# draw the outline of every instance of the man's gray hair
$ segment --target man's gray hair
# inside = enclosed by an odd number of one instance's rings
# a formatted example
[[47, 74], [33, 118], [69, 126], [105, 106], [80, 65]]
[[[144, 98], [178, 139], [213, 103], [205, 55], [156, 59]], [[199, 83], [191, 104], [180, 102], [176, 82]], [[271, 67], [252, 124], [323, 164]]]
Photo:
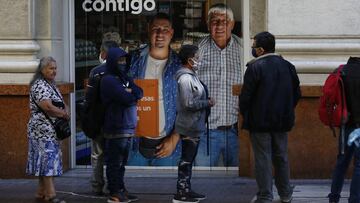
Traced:
[[103, 37], [102, 42], [109, 41], [115, 41], [116, 43], [121, 44], [121, 38], [119, 33], [117, 32], [107, 32], [103, 34]]
[[31, 81], [30, 82], [30, 86], [32, 86], [37, 79], [43, 78], [42, 72], [40, 72], [52, 62], [55, 62], [56, 64], [56, 60], [52, 57], [50, 56], [46, 56], [42, 58], [41, 58], [37, 68]]
[[115, 41], [103, 41], [100, 48], [100, 51], [104, 51], [106, 54], [110, 48], [113, 48], [121, 46]]
[[230, 19], [232, 21], [234, 20], [234, 16], [233, 12], [231, 8], [225, 4], [221, 3], [219, 3], [211, 6], [208, 12], [208, 22], [209, 24], [212, 15], [216, 13], [226, 14], [229, 20]]

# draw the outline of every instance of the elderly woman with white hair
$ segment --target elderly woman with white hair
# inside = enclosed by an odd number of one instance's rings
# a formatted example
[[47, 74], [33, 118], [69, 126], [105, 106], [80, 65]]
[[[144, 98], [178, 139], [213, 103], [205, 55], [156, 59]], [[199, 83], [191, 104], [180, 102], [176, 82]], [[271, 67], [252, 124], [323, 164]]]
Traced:
[[57, 71], [56, 60], [49, 56], [41, 59], [37, 69], [30, 83], [30, 118], [28, 124], [28, 143], [29, 147], [28, 152], [28, 158], [26, 172], [29, 175], [37, 176], [39, 178], [39, 182], [36, 195], [36, 198], [50, 202], [65, 203], [65, 201], [61, 200], [56, 197], [56, 193], [54, 185], [54, 177], [62, 175], [62, 155], [60, 147], [60, 142], [56, 137], [56, 133], [52, 123], [57, 118], [63, 118], [69, 121], [70, 117], [67, 107], [58, 89], [55, 84], [55, 78]]

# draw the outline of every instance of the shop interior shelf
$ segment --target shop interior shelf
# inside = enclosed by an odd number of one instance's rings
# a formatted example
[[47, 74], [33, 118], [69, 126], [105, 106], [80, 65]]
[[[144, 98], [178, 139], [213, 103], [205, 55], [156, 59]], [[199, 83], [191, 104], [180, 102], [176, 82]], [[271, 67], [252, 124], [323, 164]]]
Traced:
[[84, 61], [76, 61], [75, 63], [75, 67], [82, 67], [91, 66], [95, 66], [100, 64], [99, 60], [86, 60]]

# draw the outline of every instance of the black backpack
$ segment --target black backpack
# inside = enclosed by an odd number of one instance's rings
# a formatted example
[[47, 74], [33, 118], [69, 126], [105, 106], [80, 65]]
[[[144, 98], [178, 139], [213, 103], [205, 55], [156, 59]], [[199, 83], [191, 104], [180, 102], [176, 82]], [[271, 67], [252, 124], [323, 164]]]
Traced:
[[[101, 133], [104, 122], [105, 107], [102, 102], [101, 100], [100, 91], [100, 84], [104, 75], [103, 73], [101, 74], [94, 75], [93, 82], [94, 83], [87, 87], [89, 88], [87, 94], [83, 109], [80, 118], [81, 127], [86, 136], [92, 139], [98, 137]], [[91, 91], [91, 94], [89, 94], [89, 91]]]

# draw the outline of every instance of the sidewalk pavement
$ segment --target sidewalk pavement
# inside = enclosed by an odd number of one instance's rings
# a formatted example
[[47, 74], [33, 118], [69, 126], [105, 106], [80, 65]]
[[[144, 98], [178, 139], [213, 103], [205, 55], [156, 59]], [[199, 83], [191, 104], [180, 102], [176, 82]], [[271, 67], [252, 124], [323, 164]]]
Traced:
[[[331, 182], [330, 180], [310, 180], [312, 181], [306, 180], [298, 180], [296, 181], [292, 181], [294, 184], [294, 182], [298, 184], [299, 185], [295, 185], [292, 203], [328, 203], [329, 201], [327, 197], [328, 194], [330, 190], [330, 186]], [[349, 186], [348, 181], [344, 186], [343, 188], [342, 197], [339, 203], [345, 203], [349, 202], [347, 200], [349, 196]], [[276, 189], [274, 186], [274, 203], [281, 203], [280, 198], [277, 194]], [[256, 198], [257, 197], [254, 197], [251, 202], [255, 202]]]
[[[256, 183], [254, 179], [239, 177], [237, 175], [237, 171], [212, 171], [193, 171], [192, 187], [195, 191], [206, 195], [208, 199], [201, 201], [203, 203], [248, 203], [255, 199], [257, 188]], [[138, 203], [170, 203], [176, 190], [176, 184], [177, 170], [148, 169], [144, 170], [134, 169], [127, 169], [125, 181], [129, 191], [139, 197]], [[55, 179], [57, 195], [68, 203], [105, 203], [107, 198], [103, 196], [94, 196], [91, 192], [89, 180], [91, 173], [91, 169], [75, 169], [67, 172], [62, 176]], [[37, 184], [37, 179], [0, 179], [0, 203], [41, 203], [46, 201], [35, 200], [34, 196]], [[330, 180], [294, 180], [290, 181], [295, 185], [293, 203], [323, 203], [328, 202], [326, 197], [330, 189]], [[349, 181], [345, 181], [341, 203], [347, 202], [349, 187]], [[279, 198], [274, 190], [275, 199], [274, 203], [280, 203]]]

